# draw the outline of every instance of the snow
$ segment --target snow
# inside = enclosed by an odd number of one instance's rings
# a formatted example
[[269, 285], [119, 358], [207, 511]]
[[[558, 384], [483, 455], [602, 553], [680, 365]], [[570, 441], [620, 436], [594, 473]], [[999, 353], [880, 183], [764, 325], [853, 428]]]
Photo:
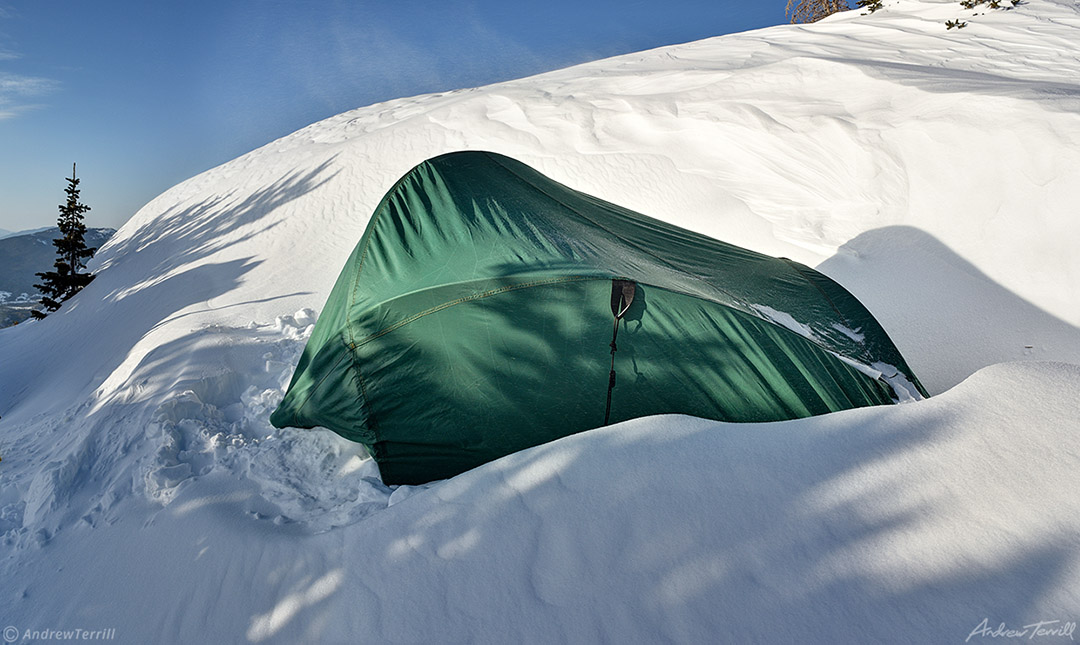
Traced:
[[765, 305], [756, 304], [752, 304], [748, 306], [767, 320], [775, 324], [788, 329], [803, 337], [816, 341], [821, 339], [819, 337], [809, 325], [798, 321], [788, 313], [774, 309]]
[[[1074, 393], [1080, 388], [1080, 219], [1080, 6], [1063, 0], [1031, 0], [1010, 11], [968, 11], [951, 1], [892, 0], [872, 16], [849, 11], [813, 25], [779, 27], [642, 52], [497, 85], [389, 101], [319, 122], [168, 190], [136, 214], [96, 255], [97, 280], [48, 319], [0, 331], [0, 619], [15, 630], [113, 629], [119, 642], [961, 642], [994, 637], [989, 629], [1074, 628], [1080, 614], [1080, 421]], [[777, 424], [734, 425], [678, 416], [649, 417], [570, 436], [428, 486], [387, 488], [361, 447], [326, 431], [274, 430], [268, 423], [325, 298], [378, 200], [400, 175], [424, 159], [456, 149], [487, 149], [512, 156], [579, 190], [736, 244], [815, 266], [851, 290], [879, 319], [934, 397]], [[968, 20], [964, 30], [945, 30], [944, 20]]]

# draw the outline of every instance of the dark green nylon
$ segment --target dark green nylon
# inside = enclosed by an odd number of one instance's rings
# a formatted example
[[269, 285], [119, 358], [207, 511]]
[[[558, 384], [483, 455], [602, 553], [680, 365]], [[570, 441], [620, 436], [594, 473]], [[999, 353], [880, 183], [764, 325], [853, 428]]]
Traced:
[[[569, 189], [512, 159], [486, 152], [457, 152], [432, 159], [411, 170], [385, 195], [334, 287], [299, 362], [283, 402], [270, 418], [274, 426], [326, 427], [369, 448], [387, 484], [418, 483], [448, 477], [510, 453], [601, 425], [604, 419], [613, 318], [610, 306], [613, 278], [636, 282], [637, 296], [620, 324], [615, 362], [619, 380], [612, 393], [611, 423], [651, 414], [678, 413], [736, 422], [774, 421], [892, 402], [892, 389], [840, 358], [867, 366], [890, 366], [923, 390], [884, 330], [852, 295], [823, 274], [788, 260], [769, 257], [701, 236]], [[779, 311], [811, 330], [807, 336], [773, 323]]]

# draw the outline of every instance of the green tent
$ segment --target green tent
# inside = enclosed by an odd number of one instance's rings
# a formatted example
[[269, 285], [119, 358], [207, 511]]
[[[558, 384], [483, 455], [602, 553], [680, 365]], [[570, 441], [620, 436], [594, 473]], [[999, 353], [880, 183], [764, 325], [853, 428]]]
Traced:
[[381, 201], [334, 287], [302, 355], [283, 402], [270, 418], [274, 426], [325, 427], [368, 447], [386, 484], [420, 483], [451, 476], [510, 453], [602, 425], [647, 415], [679, 413], [732, 422], [757, 422], [790, 419], [927, 395], [884, 330], [853, 296], [828, 277], [793, 261], [765, 256], [667, 224], [570, 189], [513, 159], [487, 152], [457, 152], [425, 161], [399, 180]]

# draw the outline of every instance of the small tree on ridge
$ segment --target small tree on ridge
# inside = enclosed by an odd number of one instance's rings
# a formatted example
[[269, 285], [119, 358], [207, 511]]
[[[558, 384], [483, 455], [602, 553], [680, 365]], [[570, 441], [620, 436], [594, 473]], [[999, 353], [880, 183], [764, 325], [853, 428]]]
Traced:
[[32, 315], [37, 319], [42, 319], [49, 313], [57, 310], [63, 302], [73, 296], [93, 280], [94, 274], [80, 272], [85, 266], [85, 262], [92, 257], [97, 248], [87, 248], [85, 241], [86, 226], [83, 221], [83, 215], [91, 208], [80, 201], [79, 179], [76, 178], [74, 163], [72, 177], [67, 179], [68, 185], [65, 191], [67, 195], [66, 203], [59, 206], [60, 214], [57, 221], [61, 236], [52, 241], [57, 250], [57, 258], [54, 264], [54, 271], [36, 273], [43, 283], [33, 285], [43, 294], [42, 303], [44, 311], [32, 310]]

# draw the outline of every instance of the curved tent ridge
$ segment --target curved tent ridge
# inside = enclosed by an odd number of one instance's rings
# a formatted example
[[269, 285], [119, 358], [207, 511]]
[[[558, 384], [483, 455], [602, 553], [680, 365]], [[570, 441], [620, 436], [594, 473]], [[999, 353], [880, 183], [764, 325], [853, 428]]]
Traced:
[[[450, 476], [500, 456], [593, 427], [645, 415], [674, 412], [730, 421], [771, 421], [889, 402], [925, 393], [878, 321], [847, 291], [823, 274], [790, 260], [770, 257], [682, 229], [574, 190], [513, 159], [489, 152], [449, 153], [421, 163], [395, 183], [378, 205], [331, 293], [272, 422], [277, 426], [325, 427], [369, 447], [387, 483], [415, 483]], [[612, 353], [612, 279], [634, 283], [635, 295], [615, 322], [619, 353]], [[609, 382], [608, 365], [619, 373], [619, 384]], [[894, 366], [888, 379], [873, 365]]]

